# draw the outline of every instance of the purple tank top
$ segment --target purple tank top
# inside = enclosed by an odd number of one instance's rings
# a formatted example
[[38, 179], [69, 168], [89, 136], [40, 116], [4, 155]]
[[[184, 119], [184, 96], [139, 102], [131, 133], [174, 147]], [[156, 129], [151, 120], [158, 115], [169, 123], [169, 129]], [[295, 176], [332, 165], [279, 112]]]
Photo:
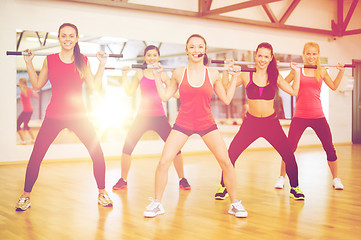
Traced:
[[148, 116], [164, 116], [165, 114], [162, 102], [156, 88], [155, 80], [149, 79], [144, 76], [143, 76], [140, 82], [140, 86], [142, 98], [138, 114]]

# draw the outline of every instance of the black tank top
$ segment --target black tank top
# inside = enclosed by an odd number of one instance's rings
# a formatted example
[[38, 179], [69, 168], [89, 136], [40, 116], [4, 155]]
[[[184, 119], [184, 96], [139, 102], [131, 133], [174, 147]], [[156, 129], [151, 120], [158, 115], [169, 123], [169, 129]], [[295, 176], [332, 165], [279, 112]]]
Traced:
[[275, 89], [269, 84], [265, 85], [267, 86], [261, 87], [257, 86], [253, 81], [253, 74], [254, 73], [250, 72], [250, 81], [246, 88], [246, 91], [248, 99], [255, 100], [259, 99], [266, 100], [270, 100], [274, 99], [275, 95]]

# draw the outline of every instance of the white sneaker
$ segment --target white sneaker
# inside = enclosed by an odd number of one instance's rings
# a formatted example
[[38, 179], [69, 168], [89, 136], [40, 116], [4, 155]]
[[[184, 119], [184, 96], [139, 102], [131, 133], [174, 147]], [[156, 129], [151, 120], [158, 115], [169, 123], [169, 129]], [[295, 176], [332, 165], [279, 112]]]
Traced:
[[343, 184], [341, 182], [340, 178], [334, 178], [333, 181], [333, 186], [335, 189], [336, 190], [343, 190], [344, 188]]
[[285, 177], [281, 176], [277, 179], [275, 186], [273, 186], [277, 189], [283, 189], [284, 185], [284, 178]]
[[233, 203], [231, 204], [228, 213], [236, 216], [237, 217], [242, 218], [246, 218], [248, 215], [247, 211], [245, 209], [241, 203], [241, 201], [237, 201], [239, 202]]
[[160, 214], [164, 214], [165, 212], [165, 211], [161, 203], [156, 200], [152, 200], [152, 203], [151, 203], [147, 206], [145, 211], [144, 212], [144, 217], [151, 218], [156, 216]]

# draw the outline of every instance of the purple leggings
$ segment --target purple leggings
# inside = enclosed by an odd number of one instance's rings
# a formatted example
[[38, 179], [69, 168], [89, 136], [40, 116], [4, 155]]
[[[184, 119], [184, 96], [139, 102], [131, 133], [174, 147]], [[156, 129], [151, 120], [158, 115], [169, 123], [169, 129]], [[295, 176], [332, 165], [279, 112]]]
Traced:
[[313, 129], [320, 140], [325, 151], [327, 155], [327, 161], [336, 161], [337, 159], [336, 151], [332, 142], [332, 137], [331, 133], [330, 128], [325, 118], [311, 119], [307, 119], [294, 117], [291, 122], [289, 131], [288, 136], [289, 141], [293, 151], [296, 151], [298, 143], [303, 133], [307, 127], [311, 127]]
[[[242, 152], [252, 143], [258, 138], [262, 137], [268, 141], [277, 151], [281, 156], [286, 165], [286, 171], [289, 177], [291, 187], [295, 187], [298, 186], [298, 168], [293, 151], [276, 115], [276, 114], [267, 117], [261, 118], [253, 116], [248, 113], [247, 114], [239, 130], [232, 141], [229, 148], [228, 153], [231, 161], [234, 167], [236, 161]], [[221, 183], [224, 187], [223, 179], [223, 175]]]
[[75, 133], [87, 149], [92, 159], [94, 175], [98, 188], [103, 190], [105, 187], [105, 164], [103, 152], [92, 124], [87, 118], [82, 118], [70, 120], [62, 120], [45, 117], [35, 141], [33, 150], [27, 166], [24, 190], [26, 192], [31, 192], [39, 173], [41, 163], [48, 149], [62, 129], [67, 128]]
[[21, 124], [24, 123], [24, 127], [23, 125], [24, 130], [30, 130], [30, 127], [28, 125], [29, 122], [33, 113], [34, 112], [22, 112], [19, 116], [17, 120], [17, 131], [20, 131], [21, 129]]

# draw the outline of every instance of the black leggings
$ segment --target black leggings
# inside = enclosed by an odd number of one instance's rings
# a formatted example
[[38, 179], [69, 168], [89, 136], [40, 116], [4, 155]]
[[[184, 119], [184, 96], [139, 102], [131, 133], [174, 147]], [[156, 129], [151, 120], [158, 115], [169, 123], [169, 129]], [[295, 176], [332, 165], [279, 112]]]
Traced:
[[327, 155], [327, 161], [336, 161], [337, 159], [336, 151], [332, 142], [332, 137], [331, 133], [330, 128], [325, 118], [311, 119], [307, 119], [294, 117], [291, 122], [289, 131], [288, 136], [289, 141], [293, 151], [296, 151], [298, 143], [303, 133], [307, 127], [311, 127], [313, 129], [320, 140], [325, 151]]
[[[228, 152], [231, 161], [234, 167], [236, 161], [242, 152], [252, 143], [258, 138], [262, 137], [268, 141], [277, 151], [281, 156], [286, 165], [286, 171], [289, 177], [291, 187], [295, 187], [298, 186], [298, 168], [293, 151], [283, 130], [278, 119], [275, 114], [268, 117], [260, 118], [250, 115], [248, 112], [238, 132], [235, 136], [230, 145]], [[224, 187], [223, 179], [223, 175], [221, 183]]]
[[[136, 145], [144, 133], [150, 130], [157, 132], [164, 142], [165, 142], [169, 135], [171, 131], [171, 127], [166, 116], [147, 116], [137, 115], [127, 134], [124, 146], [122, 151], [124, 154], [131, 155]], [[177, 155], [181, 153], [179, 151]]]
[[87, 149], [92, 159], [94, 176], [99, 189], [105, 189], [105, 164], [103, 152], [92, 124], [87, 118], [82, 118], [71, 120], [65, 120], [53, 119], [45, 117], [35, 141], [33, 150], [27, 166], [24, 191], [27, 192], [31, 192], [39, 173], [41, 163], [48, 149], [62, 129], [67, 128], [75, 133]]

